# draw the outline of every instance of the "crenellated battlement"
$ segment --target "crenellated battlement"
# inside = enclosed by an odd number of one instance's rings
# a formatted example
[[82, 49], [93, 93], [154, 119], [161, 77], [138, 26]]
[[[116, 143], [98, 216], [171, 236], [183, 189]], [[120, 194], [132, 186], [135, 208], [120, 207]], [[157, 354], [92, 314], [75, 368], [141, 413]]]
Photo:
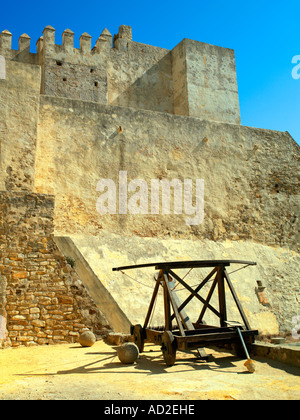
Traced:
[[[107, 28], [104, 29], [92, 47], [92, 38], [86, 31], [79, 37], [80, 45], [79, 49], [74, 47], [74, 32], [70, 29], [66, 29], [62, 34], [62, 44], [56, 44], [55, 40], [56, 30], [51, 26], [49, 25], [44, 28], [42, 36], [36, 41], [36, 54], [41, 54], [44, 49], [45, 53], [53, 52], [56, 49], [63, 49], [67, 52], [70, 53], [72, 49], [79, 51], [85, 54], [90, 53], [94, 54], [108, 52], [113, 48], [118, 50], [122, 48], [128, 41], [132, 41], [132, 30], [130, 26], [121, 25], [119, 29], [119, 33], [113, 36], [112, 35]], [[0, 35], [0, 50], [7, 55], [12, 51], [15, 52], [22, 52], [26, 49], [29, 53], [31, 37], [26, 34], [22, 34], [19, 38], [19, 50], [12, 50], [12, 33], [7, 30], [3, 30]]]
[[31, 37], [25, 33], [20, 36], [19, 39], [18, 46], [18, 50], [16, 50], [12, 49], [12, 34], [9, 30], [5, 30], [1, 32], [0, 37], [0, 47], [1, 55], [5, 56], [7, 58], [14, 58], [17, 54], [26, 52], [29, 53], [30, 49], [30, 47]]
[[91, 36], [85, 31], [79, 38], [79, 48], [74, 48], [74, 32], [70, 29], [66, 29], [62, 34], [61, 43], [57, 43], [56, 29], [51, 26], [46, 26], [41, 37], [36, 41], [36, 52], [30, 52], [31, 44], [31, 38], [26, 34], [19, 36], [19, 50], [12, 49], [12, 33], [5, 29], [0, 36], [0, 55], [7, 60], [13, 60], [21, 63], [38, 65], [42, 67], [41, 93], [44, 94], [98, 102], [105, 104], [111, 103], [123, 93], [127, 91], [133, 83], [158, 62], [169, 51], [164, 49], [143, 44], [132, 41], [132, 30], [130, 26], [121, 25], [118, 34], [113, 36], [106, 27], [94, 43]]
[[64, 29], [59, 43], [55, 28], [47, 25], [44, 29], [42, 35], [36, 42], [36, 52], [31, 52], [31, 37], [23, 33], [19, 38], [19, 50], [12, 49], [12, 34], [7, 29], [0, 33], [0, 56], [21, 63], [41, 66], [41, 94], [95, 102], [105, 104], [151, 110], [180, 115], [193, 116], [211, 120], [240, 124], [240, 116], [234, 52], [235, 51], [187, 39], [185, 39], [171, 50], [132, 41], [132, 27], [121, 25], [117, 34], [112, 35], [106, 27], [95, 41], [87, 31], [79, 36], [79, 49], [74, 46], [75, 33], [70, 29]]
[[41, 52], [44, 48], [44, 53], [49, 55], [50, 54], [59, 51], [63, 51], [68, 54], [73, 53], [91, 54], [107, 52], [112, 48], [112, 36], [109, 31], [105, 28], [97, 40], [94, 46], [92, 48], [92, 38], [86, 31], [79, 37], [80, 45], [79, 49], [74, 48], [74, 33], [72, 30], [68, 29], [65, 30], [62, 35], [62, 44], [60, 45], [55, 43], [55, 30], [52, 26], [48, 26], [43, 30], [43, 35], [38, 42], [40, 45], [36, 50]]

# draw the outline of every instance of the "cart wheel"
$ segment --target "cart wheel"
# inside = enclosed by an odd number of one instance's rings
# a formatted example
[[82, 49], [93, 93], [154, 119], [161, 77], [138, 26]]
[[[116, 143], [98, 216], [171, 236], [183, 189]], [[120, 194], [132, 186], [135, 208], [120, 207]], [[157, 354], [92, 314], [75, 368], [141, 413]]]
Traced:
[[144, 340], [143, 329], [140, 324], [136, 325], [135, 325], [132, 330], [132, 334], [134, 337], [134, 341], [138, 348], [140, 353], [142, 353], [144, 348]]
[[161, 351], [162, 349], [164, 359], [167, 366], [172, 366], [175, 364], [176, 356], [176, 341], [171, 331], [165, 331], [162, 336], [162, 342]]

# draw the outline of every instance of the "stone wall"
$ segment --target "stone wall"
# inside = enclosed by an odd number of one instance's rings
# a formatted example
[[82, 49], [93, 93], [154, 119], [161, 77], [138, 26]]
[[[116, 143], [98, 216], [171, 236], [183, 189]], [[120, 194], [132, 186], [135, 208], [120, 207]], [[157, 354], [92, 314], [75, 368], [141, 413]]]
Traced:
[[173, 77], [174, 99], [174, 113], [177, 115], [189, 115], [188, 87], [186, 73], [187, 75], [187, 65], [185, 53], [184, 42], [180, 42], [172, 51], [172, 73]]
[[108, 322], [93, 302], [77, 275], [57, 248], [53, 239], [53, 220], [54, 200], [51, 196], [23, 193], [13, 193], [1, 192], [0, 197], [0, 316], [6, 319], [6, 340], [0, 340], [2, 346], [12, 346], [59, 343], [76, 341], [83, 330], [90, 327], [96, 334], [107, 334]]
[[77, 49], [73, 47], [73, 41], [74, 33], [68, 30], [63, 33], [63, 45], [59, 45], [55, 44], [55, 29], [49, 26], [44, 29], [42, 42], [40, 46], [40, 62], [42, 70], [42, 78], [41, 91], [43, 94], [80, 99], [103, 103], [107, 103], [107, 82], [106, 65], [108, 50], [102, 51], [96, 51], [94, 55], [91, 52], [91, 37], [87, 34], [83, 34], [80, 39], [81, 48]]
[[91, 37], [87, 34], [83, 34], [80, 38], [80, 49], [74, 48], [74, 33], [68, 30], [63, 33], [63, 44], [59, 45], [55, 43], [55, 30], [51, 27], [46, 27], [43, 34], [40, 57], [40, 62], [42, 70], [42, 93], [48, 95], [78, 99], [106, 104], [110, 103], [122, 106], [129, 106], [137, 108], [158, 110], [173, 113], [173, 98], [171, 57], [168, 50], [139, 43], [132, 41], [131, 32], [124, 32], [123, 28], [130, 28], [122, 26], [118, 35], [114, 40], [114, 48], [112, 48], [112, 37], [106, 29], [97, 42], [95, 47], [91, 50]]
[[241, 124], [234, 51], [232, 50], [211, 45], [187, 39], [185, 39], [172, 50], [172, 66], [174, 93], [174, 114], [190, 116], [208, 120], [237, 124]]
[[[171, 116], [163, 113], [105, 106], [98, 104], [43, 96], [40, 102], [40, 121], [38, 133], [38, 147], [36, 163], [36, 192], [56, 195], [55, 230], [58, 235], [81, 233], [89, 235], [99, 235], [102, 229], [119, 234], [166, 238], [207, 239], [215, 241], [230, 240], [250, 240], [267, 245], [288, 247], [298, 251], [299, 244], [299, 177], [298, 173], [299, 147], [287, 133], [244, 127], [238, 125], [210, 122], [190, 117]], [[158, 214], [151, 214], [149, 204], [149, 214], [112, 214], [100, 215], [95, 207], [100, 194], [96, 189], [99, 179], [111, 179], [119, 186], [119, 171], [127, 171], [128, 183], [135, 178], [145, 180], [150, 189], [152, 179], [204, 180], [204, 221], [198, 226], [187, 226], [186, 221], [187, 214], [174, 214], [172, 198], [170, 215]], [[128, 200], [133, 194], [128, 192]]]
[[[268, 247], [260, 256], [260, 277], [268, 283], [272, 307], [267, 311], [257, 299], [254, 288], [256, 277], [251, 278], [251, 296], [245, 292], [245, 301], [249, 314], [262, 329], [272, 331], [287, 330], [297, 305], [294, 294], [298, 293], [299, 221], [299, 147], [288, 133], [241, 126], [240, 121], [234, 55], [233, 51], [185, 39], [171, 51], [134, 42], [129, 27], [122, 26], [115, 38], [105, 29], [93, 48], [89, 34], [81, 34], [79, 49], [74, 47], [74, 33], [69, 30], [64, 31], [62, 46], [55, 43], [55, 29], [47, 26], [37, 44], [37, 54], [29, 52], [30, 39], [25, 33], [19, 38], [19, 50], [11, 50], [11, 34], [5, 30], [0, 35], [0, 53], [5, 59], [5, 72], [0, 79], [0, 189], [1, 193], [0, 260], [0, 317], [7, 319], [8, 337], [4, 345], [25, 345], [73, 341], [86, 325], [104, 332], [108, 323], [92, 301], [80, 280], [56, 247], [52, 235], [83, 235], [83, 245], [92, 237], [106, 236], [121, 248], [107, 247], [105, 243], [99, 245], [100, 256], [106, 252], [106, 267], [99, 271], [100, 282], [111, 270], [113, 255], [117, 255], [115, 266], [121, 259], [120, 250], [125, 253], [132, 251], [122, 247], [122, 241], [139, 247], [133, 257], [124, 257], [131, 264], [144, 257], [144, 246], [148, 239], [159, 243], [166, 240], [179, 241], [171, 255], [163, 242], [159, 254], [148, 252], [150, 257], [191, 257], [195, 242], [200, 246], [194, 258], [201, 258], [201, 246], [208, 246], [208, 258], [218, 258], [219, 243], [225, 244], [224, 258], [228, 242], [237, 254], [240, 246], [247, 255], [248, 244], [253, 257], [264, 247]], [[169, 214], [162, 214], [162, 201], [158, 213], [146, 212], [99, 215], [96, 205], [100, 195], [97, 186], [99, 179], [110, 179], [119, 187], [119, 171], [126, 172], [127, 182], [140, 179], [150, 187], [152, 180], [204, 180], [204, 220], [200, 225], [188, 225], [186, 213], [175, 214], [174, 193], [170, 191], [171, 207]], [[116, 279], [109, 277], [105, 286], [113, 291], [119, 304], [130, 309], [131, 286], [128, 282], [121, 294], [115, 292]], [[86, 260], [92, 259], [93, 251], [89, 248]], [[140, 293], [141, 307], [148, 301]], [[265, 258], [269, 258], [268, 265], [263, 264]]]
[[235, 61], [234, 51], [229, 49], [219, 47], [187, 39], [182, 40], [184, 47], [184, 55], [186, 63], [187, 93], [189, 107], [189, 111], [188, 115], [208, 120], [237, 124], [241, 124]]
[[5, 79], [0, 80], [0, 186], [0, 190], [10, 190], [29, 191], [33, 189], [34, 179], [36, 143], [41, 75], [41, 70], [39, 66], [31, 64], [25, 64], [12, 61], [6, 59], [6, 75]]
[[2, 80], [6, 78], [6, 61], [4, 57], [2, 56], [0, 56], [0, 79], [2, 79]]
[[126, 54], [114, 49], [112, 51], [108, 65], [108, 103], [112, 105], [152, 110], [174, 114], [174, 98], [172, 68], [172, 56], [169, 51], [141, 44], [131, 42], [129, 46]]
[[2, 32], [0, 38], [0, 52], [6, 59], [41, 66], [40, 90], [42, 94], [135, 108], [203, 118], [210, 120], [240, 124], [240, 116], [234, 52], [225, 48], [217, 47], [196, 41], [185, 39], [171, 51], [166, 49], [133, 41], [131, 27], [121, 25], [117, 34], [113, 37], [105, 28], [93, 47], [91, 35], [84, 33], [80, 36], [80, 48], [74, 48], [74, 34], [69, 28], [62, 33], [62, 43], [56, 43], [54, 27], [48, 26], [44, 29], [43, 36], [37, 41], [37, 54], [30, 53], [30, 37], [24, 33], [19, 39], [19, 50], [11, 50], [12, 34], [6, 30]]

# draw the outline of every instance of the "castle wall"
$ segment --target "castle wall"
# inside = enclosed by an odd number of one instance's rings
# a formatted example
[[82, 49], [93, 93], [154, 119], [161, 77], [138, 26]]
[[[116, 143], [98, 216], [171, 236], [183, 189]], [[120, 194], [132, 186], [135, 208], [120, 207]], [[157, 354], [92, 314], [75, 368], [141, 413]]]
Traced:
[[204, 119], [237, 124], [241, 124], [235, 61], [234, 51], [226, 48], [223, 48], [191, 40], [184, 40], [186, 50], [188, 91], [188, 95], [190, 107], [190, 115], [196, 117], [204, 118]]
[[6, 78], [6, 62], [5, 57], [1, 56], [0, 57], [0, 79], [2, 79], [2, 80]]
[[[90, 263], [132, 322], [145, 307], [146, 294], [141, 291], [134, 314], [130, 314], [133, 284], [128, 283], [119, 291], [116, 277], [110, 277], [112, 264], [144, 262], [146, 258], [235, 258], [237, 254], [258, 261], [260, 267], [249, 280], [251, 294], [244, 287], [239, 292], [255, 327], [259, 326], [263, 333], [275, 333], [289, 330], [291, 316], [296, 313], [299, 272], [299, 177], [298, 173], [299, 147], [288, 133], [241, 126], [233, 51], [185, 39], [171, 51], [132, 41], [131, 27], [121, 26], [115, 38], [105, 29], [92, 49], [91, 37], [85, 33], [80, 38], [80, 48], [74, 48], [74, 33], [67, 29], [63, 34], [62, 45], [56, 44], [54, 28], [47, 26], [37, 44], [37, 54], [30, 53], [30, 38], [25, 33], [19, 38], [19, 50], [11, 50], [11, 34], [4, 30], [0, 36], [0, 54], [5, 60], [5, 71], [0, 72], [0, 187], [0, 222], [0, 322], [7, 317], [8, 343], [13, 345], [73, 341], [84, 326], [95, 326], [101, 330], [105, 322], [101, 313], [92, 305], [76, 273], [70, 269], [54, 243], [52, 235], [82, 235], [74, 241]], [[197, 201], [195, 194], [196, 180], [204, 180], [204, 211], [200, 214], [187, 214], [182, 195], [170, 188], [171, 207], [168, 214], [162, 214], [166, 204], [161, 198], [158, 212], [151, 208], [152, 181], [173, 181], [183, 186], [186, 180], [193, 181], [193, 206]], [[98, 181], [109, 180], [116, 186], [116, 206], [114, 214], [99, 215], [97, 208], [101, 194]], [[262, 308], [254, 289], [254, 282], [259, 276], [269, 284], [271, 309]], [[140, 203], [129, 189], [129, 183], [138, 179], [148, 191], [148, 202]], [[120, 172], [126, 175], [127, 200], [119, 200]], [[134, 203], [138, 214], [132, 214], [128, 205]], [[186, 223], [200, 215], [198, 223]], [[182, 213], [174, 211], [182, 204]]]
[[91, 37], [87, 34], [82, 34], [80, 48], [74, 48], [74, 33], [69, 30], [64, 31], [62, 45], [55, 44], [55, 29], [46, 26], [40, 47], [41, 62], [43, 74], [42, 93], [49, 95], [116, 105], [145, 109], [150, 109], [173, 113], [173, 101], [172, 78], [171, 57], [168, 50], [134, 42], [130, 34], [123, 34], [121, 38], [114, 41], [114, 48], [112, 48], [112, 38], [108, 31], [101, 35], [94, 48], [92, 50]]
[[[171, 116], [167, 114], [108, 106], [98, 104], [41, 96], [35, 188], [37, 192], [56, 195], [55, 226], [57, 234], [83, 233], [97, 235], [104, 229], [115, 233], [153, 237], [196, 238], [215, 240], [250, 240], [269, 245], [287, 247], [297, 250], [299, 245], [299, 222], [297, 214], [299, 203], [299, 179], [297, 173], [299, 147], [288, 134], [273, 131], [205, 121], [190, 117]], [[163, 215], [161, 206], [159, 214], [151, 214], [149, 205], [149, 214], [112, 214], [100, 215], [95, 208], [101, 193], [95, 190], [100, 179], [111, 179], [119, 186], [119, 171], [127, 171], [128, 183], [135, 178], [145, 180], [150, 189], [151, 179], [193, 179], [203, 179], [205, 188], [204, 203], [204, 219], [202, 225], [187, 226], [185, 212], [174, 214], [172, 201], [170, 214]]]
[[171, 53], [166, 50], [141, 44], [131, 42], [128, 47], [128, 52], [119, 52], [113, 48], [108, 65], [108, 99], [109, 104], [118, 106], [131, 107], [139, 109], [146, 109], [174, 114], [173, 99], [172, 57]]
[[41, 73], [40, 67], [32, 64], [25, 64], [9, 60], [6, 60], [6, 75], [5, 79], [0, 79], [0, 159], [0, 190], [10, 190], [29, 191], [33, 189], [35, 164], [36, 138], [38, 119]]
[[[175, 101], [176, 105], [175, 110], [175, 114], [187, 115], [213, 121], [226, 122], [237, 124], [241, 124], [239, 105], [238, 91], [236, 73], [234, 51], [232, 50], [211, 45], [187, 39], [184, 39], [172, 52], [173, 56], [174, 78], [176, 81], [176, 89], [174, 93]], [[186, 98], [182, 105], [182, 98]]]
[[74, 48], [74, 33], [68, 30], [63, 33], [63, 45], [55, 44], [55, 30], [51, 27], [45, 27], [43, 35], [43, 39], [40, 46], [40, 57], [43, 75], [43, 80], [41, 92], [44, 94], [49, 95], [72, 98], [103, 103], [107, 103], [107, 76], [106, 72], [107, 50], [102, 51], [98, 50], [92, 52], [91, 47], [91, 37], [87, 34], [83, 34], [80, 39], [81, 45], [79, 49]]
[[48, 25], [44, 30], [43, 35], [37, 42], [37, 54], [30, 53], [30, 37], [24, 33], [19, 39], [19, 50], [11, 50], [12, 34], [6, 30], [2, 32], [0, 38], [0, 52], [6, 59], [24, 63], [35, 64], [41, 66], [41, 93], [48, 95], [134, 108], [165, 112], [172, 114], [191, 116], [216, 121], [240, 124], [240, 116], [234, 54], [232, 50], [185, 39], [171, 51], [133, 41], [130, 27], [122, 25], [112, 41], [112, 36], [106, 28], [93, 46], [91, 36], [85, 33], [80, 36], [80, 48], [74, 48], [74, 33], [67, 28], [62, 35], [62, 43], [56, 43], [55, 29]]
[[[89, 328], [101, 335], [108, 326], [105, 318], [95, 305], [73, 269], [66, 262], [65, 258], [58, 249], [53, 239], [53, 232], [54, 200], [51, 196], [23, 193], [0, 192], [0, 313], [1, 319], [0, 346], [12, 346], [59, 343], [76, 341], [83, 330]], [[2, 328], [6, 323], [6, 331]]]
[[173, 113], [172, 63], [170, 52], [169, 50], [132, 41], [132, 34], [131, 27], [123, 25], [119, 29], [119, 33], [113, 37], [113, 47], [110, 51], [107, 65], [108, 83], [108, 104], [119, 106], [133, 107], [140, 109], [149, 109], [164, 112]]
[[188, 116], [189, 114], [188, 88], [187, 81], [187, 66], [185, 52], [184, 43], [180, 42], [172, 51], [172, 74], [173, 78], [174, 98], [174, 114], [179, 115]]
[[31, 38], [26, 34], [21, 35], [19, 38], [19, 46], [18, 50], [12, 49], [12, 35], [9, 31], [5, 30], [0, 33], [0, 52], [3, 57], [7, 60], [12, 60], [16, 62], [31, 64], [39, 64], [39, 55], [34, 53], [30, 53], [30, 42]]

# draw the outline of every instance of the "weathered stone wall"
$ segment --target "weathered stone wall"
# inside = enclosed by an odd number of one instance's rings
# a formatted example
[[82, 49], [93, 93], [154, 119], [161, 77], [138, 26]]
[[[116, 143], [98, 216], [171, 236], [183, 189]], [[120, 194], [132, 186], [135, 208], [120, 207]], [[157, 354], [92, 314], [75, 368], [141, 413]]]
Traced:
[[188, 115], [208, 120], [241, 124], [237, 83], [234, 50], [219, 47], [187, 39], [182, 40], [184, 47], [184, 53], [186, 62], [187, 92], [189, 111]]
[[13, 190], [28, 191], [33, 189], [35, 164], [36, 138], [38, 119], [39, 101], [41, 77], [41, 72], [40, 67], [36, 65], [19, 63], [14, 61], [6, 60], [6, 78], [0, 81], [0, 190]]
[[131, 27], [121, 25], [118, 34], [114, 36], [112, 46], [112, 36], [106, 28], [93, 46], [91, 36], [85, 33], [80, 36], [80, 48], [74, 48], [74, 33], [67, 28], [62, 35], [62, 44], [56, 44], [55, 29], [48, 25], [44, 30], [43, 35], [37, 42], [37, 54], [30, 53], [30, 37], [24, 33], [19, 39], [19, 50], [11, 50], [12, 33], [6, 31], [2, 32], [0, 38], [0, 53], [9, 59], [22, 63], [38, 64], [41, 68], [41, 83], [40, 90], [42, 94], [135, 108], [151, 110], [179, 115], [193, 116], [210, 120], [240, 124], [240, 115], [234, 54], [232, 50], [185, 39], [171, 51], [166, 49], [139, 43], [132, 40]]
[[[114, 246], [99, 245], [98, 254], [104, 255], [98, 275], [133, 322], [148, 301], [144, 292], [140, 294], [135, 316], [130, 315], [132, 283], [126, 283], [121, 293], [115, 289], [116, 279], [109, 276], [114, 258], [117, 266], [122, 259], [131, 263], [149, 258], [214, 258], [226, 257], [228, 246], [235, 255], [241, 250], [260, 262], [260, 271], [251, 277], [251, 295], [243, 288], [240, 293], [254, 326], [265, 332], [288, 331], [297, 303], [294, 295], [298, 293], [299, 223], [299, 147], [289, 134], [240, 126], [234, 55], [233, 51], [185, 39], [171, 51], [134, 42], [129, 27], [122, 26], [114, 39], [105, 29], [92, 49], [89, 34], [81, 35], [79, 50], [73, 46], [74, 34], [69, 29], [64, 32], [62, 45], [55, 44], [55, 29], [47, 27], [38, 42], [36, 55], [29, 52], [30, 38], [24, 33], [19, 39], [19, 50], [11, 50], [11, 34], [5, 30], [0, 37], [0, 53], [5, 59], [5, 78], [0, 79], [0, 190], [7, 191], [1, 194], [0, 259], [0, 316], [7, 317], [8, 337], [5, 343], [14, 345], [73, 341], [85, 325], [101, 330], [108, 323], [93, 304], [75, 272], [71, 270], [53, 242], [53, 224], [57, 235], [83, 234], [83, 248], [89, 237], [108, 236], [107, 242], [114, 241]], [[191, 226], [186, 224], [187, 214], [174, 214], [173, 195], [171, 191], [171, 214], [162, 214], [162, 202], [158, 214], [151, 214], [149, 201], [147, 214], [99, 214], [95, 208], [101, 192], [96, 190], [99, 179], [111, 179], [119, 188], [119, 171], [127, 172], [127, 182], [138, 179], [145, 181], [150, 191], [151, 180], [204, 180], [204, 219], [202, 224]], [[258, 275], [268, 284], [271, 308], [262, 308], [254, 289]], [[155, 245], [145, 246], [149, 239], [160, 245], [154, 253]], [[86, 257], [93, 267], [91, 246]], [[194, 243], [207, 248], [207, 253], [201, 253]], [[55, 196], [55, 210], [48, 194]], [[131, 247], [139, 247], [132, 256]]]
[[2, 79], [2, 80], [6, 78], [6, 62], [5, 57], [1, 56], [0, 57], [0, 79]]
[[106, 65], [108, 50], [91, 52], [91, 38], [87, 33], [81, 37], [81, 49], [73, 48], [73, 38], [74, 34], [65, 31], [63, 35], [63, 45], [59, 45], [55, 44], [55, 30], [51, 27], [46, 27], [43, 34], [43, 38], [40, 55], [40, 59], [43, 78], [41, 88], [42, 93], [49, 95], [73, 98], [103, 103], [107, 103], [107, 82]]
[[223, 48], [187, 39], [185, 39], [172, 50], [172, 67], [174, 94], [174, 114], [196, 117], [207, 120], [232, 123], [237, 124], [241, 124], [234, 51], [229, 49]]
[[26, 34], [22, 34], [19, 38], [19, 46], [18, 50], [12, 49], [12, 34], [7, 30], [3, 30], [0, 35], [0, 45], [1, 55], [5, 57], [8, 60], [12, 60], [16, 62], [32, 64], [39, 64], [39, 55], [34, 53], [30, 53], [30, 42], [31, 38]]
[[[116, 107], [103, 106], [98, 104], [41, 96], [35, 190], [41, 193], [54, 194], [56, 198], [55, 221], [56, 233], [64, 235], [75, 233], [98, 235], [102, 229], [121, 234], [153, 237], [194, 238], [215, 240], [251, 240], [263, 244], [287, 247], [297, 250], [299, 246], [299, 221], [298, 217], [299, 199], [299, 147], [289, 134], [234, 125], [210, 122], [190, 117], [171, 116], [167, 114]], [[187, 214], [174, 215], [172, 199], [170, 215], [154, 214], [143, 214], [109, 214], [102, 216], [96, 210], [97, 200], [101, 194], [96, 191], [97, 183], [101, 178], [113, 180], [118, 188], [119, 182], [119, 171], [127, 171], [128, 182], [133, 179], [145, 179], [150, 191], [151, 179], [204, 179], [205, 190], [204, 203], [204, 222], [198, 226], [188, 226], [186, 222]], [[117, 131], [121, 125], [123, 132]], [[133, 194], [128, 192], [128, 200]]]
[[107, 322], [91, 299], [79, 278], [55, 245], [53, 238], [53, 222], [54, 198], [49, 196], [25, 193], [13, 193], [1, 192], [0, 197], [0, 314], [6, 320], [6, 326], [7, 330], [6, 339], [0, 341], [3, 346], [12, 346], [74, 342], [85, 328], [91, 328], [96, 334], [102, 334], [106, 332]]
[[108, 65], [108, 103], [117, 106], [131, 107], [139, 109], [146, 109], [174, 114], [173, 95], [172, 58], [171, 53], [166, 50], [145, 45], [131, 42], [126, 52], [113, 49], [110, 58]]
[[174, 114], [179, 115], [189, 115], [188, 87], [187, 82], [187, 65], [184, 44], [185, 43], [181, 42], [172, 50], [172, 74], [173, 78], [174, 98]]
[[81, 44], [80, 49], [74, 48], [74, 33], [70, 31], [64, 31], [62, 45], [55, 44], [55, 30], [50, 27], [45, 27], [40, 56], [42, 71], [42, 94], [98, 102], [103, 104], [112, 103], [117, 105], [156, 110], [173, 113], [173, 98], [171, 57], [168, 50], [134, 42], [128, 34], [124, 35], [120, 38], [115, 39], [113, 49], [111, 43], [111, 36], [107, 31], [102, 34], [92, 51], [91, 46], [91, 38], [87, 33], [80, 38]]

